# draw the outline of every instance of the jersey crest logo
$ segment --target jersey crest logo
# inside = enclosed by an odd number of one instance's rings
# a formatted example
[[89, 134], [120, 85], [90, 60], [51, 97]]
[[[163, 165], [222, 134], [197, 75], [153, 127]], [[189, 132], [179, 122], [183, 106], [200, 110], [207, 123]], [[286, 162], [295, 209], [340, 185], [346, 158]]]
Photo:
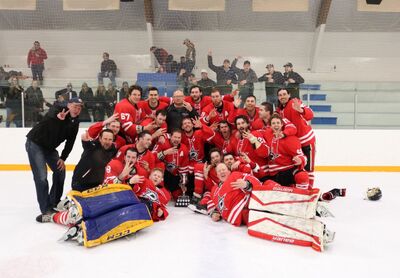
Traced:
[[224, 210], [228, 209], [225, 207], [225, 203], [224, 203], [226, 195], [226, 193], [222, 196], [218, 196], [218, 202], [217, 207], [220, 213], [222, 214]]
[[171, 174], [177, 167], [177, 165], [175, 164], [176, 163], [170, 162], [166, 164], [166, 170], [168, 170]]
[[274, 160], [278, 158], [279, 157], [281, 156], [278, 154], [276, 154], [272, 152], [270, 152], [269, 155], [269, 159], [273, 161]]
[[158, 204], [159, 204], [159, 200], [158, 195], [157, 193], [149, 189], [146, 189], [146, 190], [143, 195], [144, 198], [148, 199], [152, 202], [154, 202]]

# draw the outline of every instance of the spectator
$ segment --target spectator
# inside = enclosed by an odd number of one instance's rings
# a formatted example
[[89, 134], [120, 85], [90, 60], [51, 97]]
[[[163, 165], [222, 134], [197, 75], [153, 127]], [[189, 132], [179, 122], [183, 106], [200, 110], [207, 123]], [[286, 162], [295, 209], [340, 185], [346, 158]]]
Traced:
[[212, 88], [216, 86], [217, 83], [214, 81], [208, 78], [208, 72], [206, 69], [202, 69], [201, 72], [201, 78], [197, 83], [197, 85], [201, 87], [204, 96], [210, 96]]
[[18, 127], [22, 127], [22, 111], [21, 94], [24, 90], [19, 84], [18, 80], [15, 76], [10, 79], [10, 86], [6, 95], [6, 100], [5, 104], [7, 116], [6, 121], [6, 127], [10, 127], [11, 123], [14, 122], [17, 128]]
[[[41, 122], [31, 129], [27, 135], [26, 148], [34, 179], [36, 189], [37, 199], [39, 203], [40, 210], [42, 214], [37, 217], [35, 221], [43, 222], [45, 216], [51, 215], [59, 202], [63, 192], [65, 176], [65, 161], [69, 155], [73, 147], [79, 127], [79, 116], [81, 109], [82, 100], [75, 98], [70, 99], [66, 110], [57, 106], [53, 106]], [[49, 187], [47, 179], [47, 166], [49, 166], [53, 173], [53, 185], [49, 192]], [[60, 157], [56, 148], [65, 140], [65, 145]]]
[[102, 72], [98, 73], [98, 84], [101, 85], [103, 84], [103, 78], [109, 78], [114, 86], [116, 86], [116, 82], [115, 80], [117, 68], [117, 66], [113, 60], [109, 59], [109, 53], [105, 52], [103, 54], [103, 61], [101, 64], [101, 71]]
[[284, 65], [285, 72], [283, 74], [285, 82], [284, 83], [288, 91], [292, 98], [300, 98], [299, 89], [299, 85], [305, 82], [302, 76], [296, 72], [293, 71], [293, 67], [292, 63], [289, 62]]
[[55, 92], [55, 98], [57, 103], [62, 106], [66, 106], [67, 103], [70, 99], [78, 97], [77, 96], [77, 94], [75, 90], [74, 92], [71, 82], [67, 83], [66, 88], [60, 90]]
[[230, 65], [230, 61], [227, 59], [225, 59], [222, 66], [216, 66], [213, 64], [212, 57], [212, 52], [213, 51], [209, 50], [208, 55], [208, 65], [210, 69], [216, 73], [217, 85], [221, 87], [221, 95], [230, 94], [232, 90], [232, 84], [236, 84], [237, 82], [237, 78], [235, 72], [231, 69]]
[[165, 65], [165, 69], [167, 73], [177, 73], [178, 71], [178, 64], [174, 59], [173, 55], [168, 55], [167, 60]]
[[44, 111], [43, 106], [45, 101], [43, 97], [43, 94], [39, 86], [39, 82], [37, 80], [33, 80], [31, 86], [26, 89], [25, 94], [25, 101], [26, 105], [25, 110], [25, 117], [26, 127], [31, 127], [41, 120], [41, 115], [40, 113]]
[[104, 120], [105, 112], [106, 100], [105, 96], [106, 90], [104, 85], [99, 85], [97, 89], [94, 97], [93, 108], [93, 117], [95, 122], [99, 122]]
[[150, 52], [153, 53], [159, 65], [165, 66], [164, 65], [166, 64], [167, 60], [169, 54], [168, 53], [165, 49], [161, 48], [157, 48], [156, 46], [152, 46], [150, 49]]
[[180, 62], [178, 65], [178, 71], [183, 68], [185, 69], [188, 76], [192, 73], [194, 67], [196, 62], [196, 53], [194, 45], [190, 40], [186, 39], [185, 40], [183, 43], [187, 48], [185, 56], [181, 56], [180, 61]]
[[283, 84], [285, 80], [281, 72], [277, 71], [275, 71], [274, 66], [273, 64], [269, 64], [265, 67], [267, 68], [267, 73], [258, 78], [258, 81], [265, 81], [266, 101], [271, 103], [275, 105], [276, 107], [277, 103], [277, 91]]
[[251, 68], [250, 61], [246, 60], [243, 64], [243, 69], [240, 69], [236, 67], [237, 61], [242, 57], [238, 56], [234, 60], [231, 67], [236, 74], [237, 74], [238, 78], [239, 86], [238, 84], [239, 92], [239, 96], [242, 100], [240, 108], [244, 108], [243, 107], [245, 100], [249, 95], [253, 95], [254, 89], [254, 83], [258, 81], [256, 73]]
[[178, 88], [180, 88], [184, 92], [188, 85], [188, 75], [186, 74], [186, 70], [184, 68], [180, 68], [179, 73], [177, 77], [177, 82]]
[[181, 127], [182, 119], [186, 117], [194, 118], [199, 116], [196, 111], [188, 102], [184, 101], [184, 96], [183, 91], [179, 90], [176, 90], [173, 95], [173, 104], [170, 105], [167, 109], [167, 120], [168, 132], [169, 132], [175, 129], [180, 129]]
[[79, 94], [79, 98], [82, 99], [83, 103], [82, 109], [80, 115], [80, 121], [83, 122], [91, 122], [90, 110], [93, 108], [94, 96], [92, 89], [90, 88], [86, 82], [85, 81], [82, 85], [81, 90]]
[[29, 50], [27, 58], [27, 63], [29, 68], [30, 67], [32, 72], [32, 76], [33, 80], [37, 80], [41, 83], [43, 82], [44, 60], [47, 59], [47, 54], [45, 50], [40, 47], [40, 43], [37, 41], [35, 41], [33, 47]]
[[122, 87], [119, 92], [120, 96], [119, 94], [119, 100], [121, 100], [125, 98], [129, 95], [129, 85], [127, 81], [125, 81], [122, 83]]
[[114, 87], [112, 83], [109, 83], [107, 89], [105, 93], [105, 102], [106, 100], [105, 107], [105, 112], [107, 116], [107, 117], [111, 117], [113, 114], [114, 109], [115, 105], [117, 102], [117, 91], [115, 87]]

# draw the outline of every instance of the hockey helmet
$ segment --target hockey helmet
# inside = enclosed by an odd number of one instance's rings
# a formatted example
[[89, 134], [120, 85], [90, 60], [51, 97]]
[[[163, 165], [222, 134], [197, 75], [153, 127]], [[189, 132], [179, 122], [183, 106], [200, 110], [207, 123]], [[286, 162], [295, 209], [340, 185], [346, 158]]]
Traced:
[[380, 200], [382, 197], [382, 192], [380, 188], [379, 187], [375, 187], [373, 188], [369, 188], [366, 193], [368, 200], [375, 201]]

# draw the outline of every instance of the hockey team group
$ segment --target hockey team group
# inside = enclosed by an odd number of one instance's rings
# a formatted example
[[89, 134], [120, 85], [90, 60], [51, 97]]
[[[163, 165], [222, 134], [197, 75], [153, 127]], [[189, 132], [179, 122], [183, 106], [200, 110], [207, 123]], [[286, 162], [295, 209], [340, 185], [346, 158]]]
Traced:
[[[84, 103], [78, 98], [71, 98], [66, 107], [53, 106], [46, 115], [27, 135], [26, 148], [31, 166], [41, 213], [36, 219], [40, 223], [49, 222], [57, 223], [68, 227], [63, 240], [75, 240], [87, 247], [95, 246], [136, 232], [168, 217], [168, 203], [174, 201], [176, 206], [185, 207], [210, 217], [211, 221], [225, 221], [235, 226], [246, 225], [250, 235], [278, 242], [306, 246], [321, 252], [334, 238], [334, 232], [327, 229], [321, 218], [332, 216], [325, 204], [338, 196], [345, 196], [346, 190], [336, 188], [324, 193], [314, 186], [315, 134], [308, 122], [313, 118], [313, 111], [283, 88], [277, 91], [278, 103], [274, 105], [265, 101], [257, 107], [255, 95], [248, 95], [242, 104], [237, 91], [224, 95], [215, 87], [209, 96], [203, 96], [201, 87], [191, 86], [188, 97], [180, 90], [175, 91], [172, 97], [159, 96], [157, 88], [149, 87], [147, 99], [142, 100], [142, 87], [130, 86], [129, 94], [115, 106], [114, 115], [104, 121], [91, 125], [81, 138], [83, 153], [74, 170], [71, 185], [72, 189], [62, 201], [65, 176], [65, 162], [73, 147], [79, 128], [79, 115]], [[47, 165], [52, 171], [53, 183], [50, 189], [47, 179]], [[64, 141], [65, 145], [60, 156], [56, 148]]]

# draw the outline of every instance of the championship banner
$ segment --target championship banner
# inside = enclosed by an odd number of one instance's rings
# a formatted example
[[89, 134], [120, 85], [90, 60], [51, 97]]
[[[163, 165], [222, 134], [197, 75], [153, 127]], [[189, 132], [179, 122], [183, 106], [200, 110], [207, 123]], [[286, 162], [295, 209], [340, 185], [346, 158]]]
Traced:
[[358, 11], [369, 12], [400, 12], [400, 1], [398, 0], [383, 0], [379, 5], [367, 4], [365, 0], [358, 0], [357, 3], [357, 9]]
[[188, 11], [224, 11], [225, 9], [225, 0], [189, 0], [191, 1], [185, 0], [169, 0], [168, 7], [169, 10]]
[[283, 0], [285, 1], [279, 0], [253, 0], [252, 3], [252, 10], [256, 12], [305, 12], [309, 10], [309, 0]]
[[36, 10], [36, 0], [17, 0], [19, 1], [13, 0], [0, 0], [0, 10]]
[[63, 9], [69, 11], [78, 11], [97, 10], [119, 10], [120, 8], [120, 0], [63, 0]]

